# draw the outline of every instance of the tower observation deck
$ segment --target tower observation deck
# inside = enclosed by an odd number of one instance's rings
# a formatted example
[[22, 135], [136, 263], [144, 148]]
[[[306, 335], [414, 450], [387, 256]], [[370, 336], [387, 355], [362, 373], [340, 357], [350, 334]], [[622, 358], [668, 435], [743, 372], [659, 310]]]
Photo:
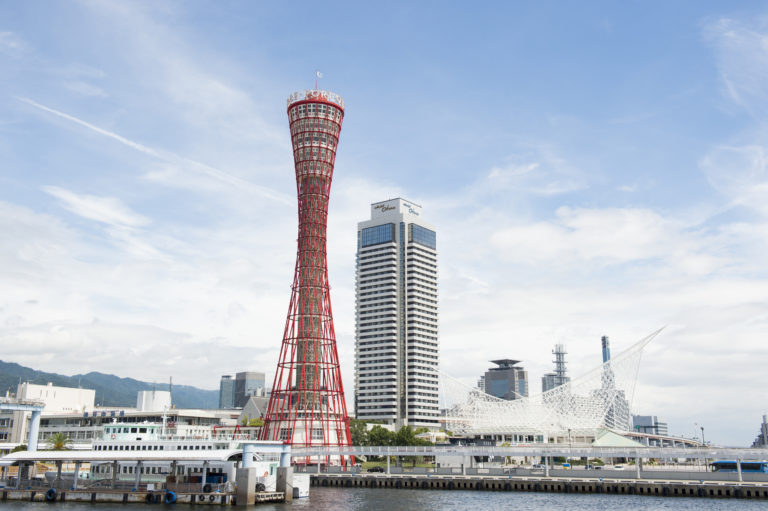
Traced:
[[286, 441], [295, 446], [351, 446], [348, 417], [338, 359], [330, 297], [326, 253], [327, 214], [335, 159], [344, 112], [344, 100], [335, 93], [319, 90], [308, 90], [292, 94], [288, 99], [287, 107], [294, 158], [298, 200], [298, 245], [294, 279], [282, 344], [261, 439]]

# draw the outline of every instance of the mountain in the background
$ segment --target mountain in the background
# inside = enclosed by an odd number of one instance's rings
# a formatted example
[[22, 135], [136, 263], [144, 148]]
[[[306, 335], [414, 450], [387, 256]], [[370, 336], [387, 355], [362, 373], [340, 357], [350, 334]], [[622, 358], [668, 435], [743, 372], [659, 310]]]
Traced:
[[[45, 385], [49, 382], [56, 386], [92, 389], [96, 391], [96, 404], [102, 406], [119, 406], [132, 407], [136, 406], [138, 392], [142, 390], [169, 390], [169, 383], [160, 384], [150, 383], [128, 378], [121, 378], [114, 375], [95, 372], [68, 376], [34, 370], [15, 363], [0, 361], [0, 394], [5, 395], [6, 391], [15, 394], [18, 383], [23, 382]], [[218, 390], [205, 390], [190, 386], [180, 385], [173, 385], [172, 402], [177, 408], [217, 408], [219, 394]]]

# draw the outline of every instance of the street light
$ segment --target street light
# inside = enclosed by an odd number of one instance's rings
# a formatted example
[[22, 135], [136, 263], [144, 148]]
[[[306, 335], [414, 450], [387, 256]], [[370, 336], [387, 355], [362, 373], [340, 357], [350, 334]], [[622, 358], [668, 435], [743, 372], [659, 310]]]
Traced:
[[705, 445], [706, 445], [704, 437], [704, 427], [702, 426], [700, 426], [702, 439], [702, 444]]

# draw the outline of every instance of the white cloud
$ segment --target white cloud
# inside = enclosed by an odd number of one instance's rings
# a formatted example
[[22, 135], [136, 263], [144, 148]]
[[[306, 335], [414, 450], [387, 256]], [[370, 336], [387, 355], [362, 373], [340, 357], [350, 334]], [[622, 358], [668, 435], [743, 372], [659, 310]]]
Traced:
[[706, 274], [721, 266], [715, 253], [707, 253], [702, 245], [706, 242], [693, 228], [678, 220], [669, 219], [649, 209], [615, 208], [594, 209], [561, 207], [556, 210], [556, 217], [553, 221], [526, 223], [502, 228], [492, 235], [491, 242], [498, 251], [501, 259], [518, 263], [540, 265], [542, 261], [559, 268], [585, 264], [594, 269], [603, 266], [651, 261], [671, 265], [679, 270], [696, 274]]
[[102, 197], [90, 195], [79, 195], [63, 188], [52, 186], [45, 186], [44, 191], [60, 200], [65, 208], [76, 215], [110, 225], [117, 226], [137, 227], [148, 225], [151, 220], [133, 211], [122, 203], [119, 199], [112, 197]]
[[28, 50], [28, 46], [25, 41], [21, 39], [18, 35], [10, 31], [0, 31], [0, 53], [1, 53], [13, 58], [19, 58]]
[[67, 89], [78, 94], [89, 97], [106, 97], [109, 95], [101, 88], [80, 80], [66, 81], [64, 85]]
[[587, 187], [587, 182], [583, 172], [575, 168], [567, 161], [556, 153], [554, 149], [544, 144], [538, 144], [526, 147], [511, 155], [505, 165], [493, 167], [487, 175], [487, 179], [477, 184], [480, 192], [497, 191], [515, 191], [544, 196], [555, 196], [582, 190]]
[[768, 31], [763, 18], [746, 22], [730, 18], [722, 18], [706, 27], [705, 33], [713, 44], [720, 74], [729, 98], [752, 114], [759, 120], [764, 121], [768, 108], [768, 91], [764, 85], [768, 80]]
[[18, 100], [44, 111], [77, 124], [97, 133], [112, 139], [139, 152], [188, 170], [200, 173], [248, 193], [252, 193], [285, 204], [291, 204], [291, 200], [285, 195], [269, 188], [249, 182], [239, 177], [202, 163], [165, 151], [158, 150], [128, 139], [116, 133], [104, 129], [70, 115], [40, 104], [28, 98], [17, 98]]
[[711, 185], [730, 199], [732, 205], [739, 205], [755, 210], [768, 217], [768, 151], [764, 145], [753, 144], [741, 146], [722, 146], [714, 148], [702, 161], [701, 165]]

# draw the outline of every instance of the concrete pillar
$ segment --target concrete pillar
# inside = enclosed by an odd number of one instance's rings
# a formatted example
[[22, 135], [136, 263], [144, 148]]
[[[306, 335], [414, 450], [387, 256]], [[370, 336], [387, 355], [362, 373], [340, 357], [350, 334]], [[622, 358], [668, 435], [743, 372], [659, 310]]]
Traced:
[[135, 481], [134, 490], [138, 491], [141, 481], [141, 470], [143, 466], [143, 465], [142, 461], [138, 461], [135, 468], [136, 474]]
[[636, 476], [637, 480], [642, 478], [641, 473], [641, 465], [642, 461], [640, 457], [638, 455], [635, 459], [636, 463]]
[[77, 491], [79, 473], [81, 465], [81, 461], [77, 461], [76, 463], [75, 461], [74, 476], [72, 489]]
[[21, 481], [23, 473], [24, 464], [23, 462], [19, 462], [17, 474], [16, 487], [14, 488], [19, 489], [21, 486]]
[[462, 466], [461, 464], [462, 470], [462, 475], [466, 475], [466, 469], [468, 458], [469, 457], [465, 456], [462, 459]]
[[61, 481], [62, 467], [62, 461], [58, 461], [56, 462], [57, 474], [56, 478], [54, 481], [52, 486], [57, 488], [57, 483], [59, 486]]
[[38, 442], [39, 430], [41, 414], [42, 410], [34, 410], [31, 415], [30, 426], [27, 445], [27, 451], [36, 451], [38, 446]]
[[119, 465], [118, 461], [114, 461], [112, 465], [112, 485], [111, 483], [113, 490], [116, 486], [116, 482], [118, 477]]
[[321, 471], [321, 460], [319, 456], [318, 455], [318, 459], [316, 471], [319, 475]]
[[549, 477], [550, 475], [550, 464], [551, 458], [549, 457], [545, 457], [544, 462], [545, 460], [545, 477]]
[[258, 476], [256, 468], [247, 468], [241, 467], [236, 470], [237, 502], [238, 506], [249, 506], [254, 504], [255, 500], [255, 489], [256, 481]]
[[208, 469], [209, 461], [205, 460], [203, 464], [203, 472], [201, 486], [201, 491], [203, 491], [204, 486], [205, 486], [208, 473]]
[[737, 459], [736, 462], [738, 476], [738, 480], [739, 482], [743, 482], [742, 468], [740, 459]]
[[288, 466], [287, 467], [281, 466], [277, 468], [276, 483], [276, 492], [284, 492], [285, 496], [285, 502], [291, 502], [293, 498], [293, 483], [292, 479], [293, 471], [292, 467]]
[[390, 468], [391, 462], [390, 457], [387, 453], [386, 458], [386, 462], [387, 466], [386, 471], [387, 474], [390, 474]]
[[283, 444], [283, 450], [280, 455], [280, 467], [290, 467], [291, 461], [291, 455], [290, 457], [291, 448], [289, 444]]

